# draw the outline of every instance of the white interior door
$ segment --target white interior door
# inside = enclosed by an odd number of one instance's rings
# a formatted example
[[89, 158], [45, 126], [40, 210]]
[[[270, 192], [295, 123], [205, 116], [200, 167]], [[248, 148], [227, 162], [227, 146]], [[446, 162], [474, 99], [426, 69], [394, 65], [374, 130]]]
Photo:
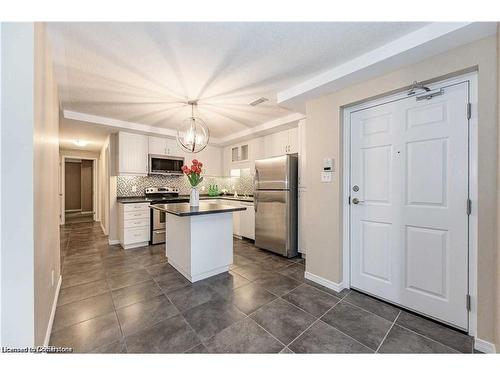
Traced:
[[351, 113], [351, 203], [350, 207], [351, 249], [351, 286], [463, 329], [467, 329], [467, 322], [468, 218], [467, 209], [468, 191], [468, 83], [461, 83], [444, 88], [444, 93], [429, 100], [417, 101], [414, 96]]

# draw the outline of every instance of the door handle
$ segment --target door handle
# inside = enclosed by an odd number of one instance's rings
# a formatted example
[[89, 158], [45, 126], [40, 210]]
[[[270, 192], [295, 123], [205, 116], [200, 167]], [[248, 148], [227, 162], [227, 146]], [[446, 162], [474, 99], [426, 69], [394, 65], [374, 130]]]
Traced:
[[365, 201], [360, 200], [357, 198], [353, 198], [352, 201], [353, 204], [357, 204], [362, 203]]

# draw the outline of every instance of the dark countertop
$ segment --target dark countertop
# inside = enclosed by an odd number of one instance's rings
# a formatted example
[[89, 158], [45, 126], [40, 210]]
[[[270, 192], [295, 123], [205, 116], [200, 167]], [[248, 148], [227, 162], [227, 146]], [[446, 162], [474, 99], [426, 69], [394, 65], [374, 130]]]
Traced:
[[201, 201], [199, 207], [192, 207], [187, 203], [154, 204], [149, 207], [160, 210], [174, 215], [183, 217], [186, 216], [204, 215], [209, 214], [224, 213], [228, 213], [238, 211], [242, 211], [246, 210], [246, 207], [236, 207], [222, 204], [210, 203], [205, 202]]
[[[235, 198], [234, 196], [212, 196], [204, 195], [200, 196], [200, 200], [211, 199], [231, 200], [245, 202], [253, 202], [254, 200], [252, 196], [244, 198], [243, 196]], [[151, 202], [153, 199], [142, 196], [135, 197], [118, 197], [117, 200], [118, 203], [142, 203]], [[173, 198], [167, 198], [163, 200], [166, 202], [178, 203], [180, 202], [189, 202], [189, 195], [180, 195], [179, 197]], [[158, 200], [157, 198], [153, 200]]]
[[[157, 201], [160, 199], [156, 198], [157, 199], [148, 198], [143, 196], [140, 196], [136, 197], [118, 197], [116, 202], [125, 204], [130, 203], [147, 203], [153, 201], [153, 200]], [[189, 197], [185, 198], [187, 197], [181, 196], [183, 197], [177, 197], [167, 198], [161, 199], [164, 201], [168, 203], [169, 202], [175, 203], [184, 202], [189, 202]]]

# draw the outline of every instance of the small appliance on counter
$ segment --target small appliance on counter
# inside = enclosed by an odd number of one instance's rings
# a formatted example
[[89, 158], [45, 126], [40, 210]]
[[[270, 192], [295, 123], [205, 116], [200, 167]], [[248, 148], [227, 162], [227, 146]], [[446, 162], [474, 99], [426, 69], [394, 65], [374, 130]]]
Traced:
[[[186, 198], [179, 198], [179, 189], [174, 187], [154, 187], [145, 189], [145, 195], [148, 200], [150, 200], [151, 204], [164, 203], [181, 203], [190, 201]], [[152, 245], [158, 244], [166, 242], [166, 214], [162, 211], [151, 209], [151, 226], [150, 224], [151, 232], [150, 241]]]

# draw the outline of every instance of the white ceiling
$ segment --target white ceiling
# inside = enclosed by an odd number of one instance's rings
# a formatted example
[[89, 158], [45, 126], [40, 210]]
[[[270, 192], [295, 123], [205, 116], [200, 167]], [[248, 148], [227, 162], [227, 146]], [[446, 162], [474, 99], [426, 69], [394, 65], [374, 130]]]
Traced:
[[[207, 123], [214, 138], [221, 138], [251, 129], [294, 113], [276, 104], [276, 93], [352, 59], [426, 25], [425, 23], [353, 23], [332, 22], [328, 23], [49, 23], [49, 34], [53, 45], [56, 75], [63, 109], [166, 129], [175, 129], [183, 118], [189, 115], [191, 109], [184, 103], [190, 99], [199, 99], [197, 112]], [[66, 135], [74, 135], [79, 126], [93, 128], [86, 123], [68, 122], [62, 125]], [[269, 98], [268, 102], [252, 107], [247, 104], [261, 97]]]
[[[61, 149], [71, 150], [69, 149], [92, 151], [100, 151], [107, 137], [113, 130], [108, 127], [98, 126], [79, 121], [62, 118], [60, 123], [59, 144]], [[88, 144], [82, 147], [77, 146], [72, 142], [75, 140], [84, 140], [88, 142]]]

